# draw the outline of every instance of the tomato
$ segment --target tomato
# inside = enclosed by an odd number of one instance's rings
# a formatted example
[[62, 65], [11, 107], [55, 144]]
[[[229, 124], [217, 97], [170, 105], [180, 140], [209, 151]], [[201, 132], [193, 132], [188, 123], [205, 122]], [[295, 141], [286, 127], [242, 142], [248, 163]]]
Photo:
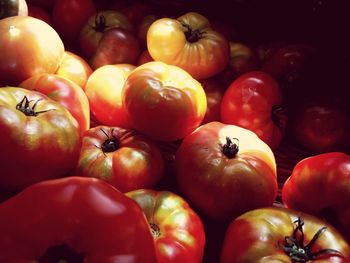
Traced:
[[325, 219], [339, 230], [350, 242], [350, 206], [348, 201], [350, 197], [350, 187], [348, 183], [350, 179], [350, 155], [340, 152], [329, 152], [304, 158], [295, 165], [290, 176], [285, 182], [282, 189], [282, 200], [287, 207], [315, 215]]
[[28, 6], [25, 0], [0, 0], [0, 19], [7, 17], [20, 15], [18, 16], [27, 16], [28, 14]]
[[151, 24], [157, 20], [159, 18], [158, 15], [154, 14], [149, 14], [145, 16], [144, 16], [141, 21], [137, 24], [137, 37], [143, 49], [144, 47], [147, 51], [147, 33], [149, 28]]
[[134, 200], [142, 209], [148, 221], [155, 243], [157, 259], [157, 263], [201, 263], [203, 258], [205, 239], [205, 232], [200, 217], [195, 213], [184, 199], [178, 195], [168, 191], [158, 191], [146, 189], [138, 189], [125, 194]]
[[96, 8], [94, 2], [91, 0], [56, 0], [53, 7], [52, 14], [52, 19], [54, 28], [55, 28], [67, 45], [78, 45], [78, 37], [80, 32], [90, 16], [96, 12]]
[[110, 8], [114, 10], [118, 11], [124, 14], [129, 20], [133, 25], [138, 25], [143, 18], [147, 15], [151, 13], [152, 9], [151, 5], [142, 1], [138, 0], [134, 1], [125, 0], [121, 1], [116, 1], [111, 4]]
[[90, 103], [90, 109], [94, 118], [95, 118], [97, 122], [104, 125], [124, 127], [125, 128], [130, 128], [131, 124], [125, 113], [122, 103], [122, 89], [127, 77], [135, 67], [130, 64], [118, 64], [114, 65], [105, 65], [95, 70], [90, 76], [86, 84], [85, 91]]
[[145, 136], [133, 130], [120, 128], [120, 127], [97, 126], [88, 130], [83, 137], [83, 143], [80, 154], [78, 165], [75, 173], [82, 176], [96, 177], [105, 180], [122, 192], [125, 192], [141, 188], [153, 188], [163, 176], [164, 168], [164, 163], [161, 152], [157, 144]]
[[74, 168], [78, 160], [81, 144], [81, 140], [78, 123], [72, 116], [69, 111], [57, 102], [38, 92], [15, 87], [2, 87], [0, 90], [0, 144], [2, 149], [0, 152], [0, 165], [2, 169], [0, 179], [0, 188], [10, 190], [20, 190], [33, 183], [66, 175], [70, 170]]
[[64, 53], [64, 46], [62, 41], [59, 36], [53, 28], [43, 21], [29, 16], [16, 16], [0, 19], [0, 85], [8, 85], [16, 86], [24, 80], [36, 74], [45, 73], [54, 73], [57, 69], [62, 61]]
[[127, 262], [140, 263], [156, 263], [155, 249], [149, 227], [140, 207], [132, 200], [105, 182], [94, 178], [72, 177], [45, 181], [30, 186], [15, 196], [0, 204], [0, 245], [2, 249], [0, 255], [0, 261], [10, 263], [27, 262], [84, 262], [89, 263], [106, 262], [123, 263]]
[[72, 115], [77, 121], [79, 125], [79, 129], [81, 134], [85, 131], [90, 128], [90, 117], [89, 102], [87, 97], [83, 90], [79, 86], [73, 82], [63, 77], [53, 74], [38, 74], [24, 81], [20, 85], [20, 87], [30, 90], [38, 91], [46, 95], [50, 98], [58, 102], [67, 109], [69, 110]]
[[221, 115], [220, 111], [221, 103], [223, 97], [226, 89], [224, 85], [223, 85], [217, 80], [213, 78], [201, 81], [201, 83], [204, 89], [206, 95], [207, 101], [207, 108], [206, 113], [202, 122], [202, 124], [208, 123], [214, 121], [220, 121], [221, 119]]
[[255, 132], [258, 136], [274, 150], [278, 147], [283, 138], [287, 120], [286, 114], [284, 114], [285, 108], [282, 104], [282, 93], [277, 81], [266, 73], [259, 71], [252, 71], [242, 75], [231, 83], [224, 95], [221, 104], [221, 118], [222, 122], [229, 124], [237, 125]]
[[151, 24], [147, 33], [147, 47], [151, 57], [155, 60], [178, 66], [190, 73], [196, 79], [205, 79], [213, 76], [223, 70], [228, 64], [230, 55], [229, 44], [228, 40], [219, 33], [213, 30], [210, 26], [208, 19], [200, 14], [195, 12], [190, 12], [176, 19], [170, 18], [162, 18], [158, 19]]
[[82, 53], [89, 59], [94, 53], [102, 37], [104, 32], [111, 28], [118, 27], [128, 30], [133, 31], [133, 26], [125, 15], [117, 11], [109, 10], [101, 11], [92, 14], [84, 25], [80, 32], [79, 41], [79, 45]]
[[85, 59], [78, 55], [74, 53], [66, 50], [62, 62], [59, 67], [55, 73], [56, 74], [60, 76], [64, 77], [74, 82], [82, 88], [85, 89], [85, 85], [87, 81], [87, 80], [92, 73], [93, 71], [92, 69]]
[[225, 124], [218, 122], [211, 122], [201, 126], [185, 137], [176, 153], [175, 164], [177, 183], [186, 200], [190, 202], [206, 216], [217, 221], [225, 221], [230, 220], [251, 209], [272, 205], [277, 195], [276, 163], [273, 153], [269, 147], [251, 131], [237, 126]]
[[150, 55], [147, 49], [143, 51], [142, 51], [138, 59], [137, 64], [138, 66], [144, 64], [148, 62], [154, 61]]
[[28, 4], [28, 15], [42, 20], [50, 25], [52, 25], [52, 20], [51, 16], [48, 12], [47, 10], [42, 7], [31, 4]]
[[191, 132], [200, 125], [204, 117], [206, 110], [206, 96], [201, 84], [181, 68], [158, 61], [152, 61], [137, 67], [131, 72], [125, 82], [122, 93], [123, 106], [126, 112], [127, 118], [132, 122], [132, 127], [154, 139], [164, 141], [170, 141], [180, 139]]
[[302, 212], [284, 208], [261, 208], [255, 210], [249, 211], [232, 221], [226, 232], [222, 249], [220, 263], [224, 263], [277, 262], [282, 262], [287, 263], [302, 262], [345, 263], [349, 262], [350, 256], [350, 246], [344, 239], [339, 232], [330, 225], [318, 218]]
[[291, 131], [297, 144], [306, 150], [316, 153], [324, 153], [332, 151], [344, 151], [350, 147], [350, 111], [345, 107], [349, 107], [341, 103], [331, 102], [327, 99], [327, 102], [316, 100], [303, 102], [297, 105], [294, 112], [291, 123]]

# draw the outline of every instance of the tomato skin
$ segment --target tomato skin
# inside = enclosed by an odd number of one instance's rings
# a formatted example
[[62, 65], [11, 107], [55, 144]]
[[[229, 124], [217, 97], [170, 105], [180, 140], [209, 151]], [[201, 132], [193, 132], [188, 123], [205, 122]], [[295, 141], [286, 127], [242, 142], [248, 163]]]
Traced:
[[126, 195], [136, 201], [145, 214], [152, 230], [155, 244], [158, 263], [176, 263], [180, 262], [187, 263], [201, 263], [204, 251], [205, 237], [204, 227], [200, 218], [191, 208], [185, 200], [180, 196], [168, 191], [158, 191], [147, 189], [139, 189], [126, 193]]
[[50, 15], [47, 10], [40, 6], [37, 6], [32, 4], [28, 4], [28, 15], [42, 20], [48, 24], [52, 26], [52, 19]]
[[129, 75], [124, 85], [122, 93], [123, 104], [127, 117], [132, 122], [132, 127], [144, 133], [155, 140], [166, 141], [170, 141], [180, 139], [191, 132], [200, 125], [205, 115], [207, 103], [205, 93], [200, 83], [189, 75], [186, 71], [176, 66], [157, 61], [153, 61], [144, 64], [134, 69]]
[[120, 128], [121, 127], [97, 126], [86, 131], [83, 137], [83, 142], [77, 167], [76, 174], [83, 176], [95, 177], [105, 180], [122, 192], [126, 192], [140, 188], [153, 188], [163, 176], [164, 168], [164, 163], [161, 152], [157, 144], [145, 136], [133, 130]]
[[135, 69], [135, 66], [128, 64], [117, 64], [113, 65], [105, 65], [95, 70], [89, 77], [85, 88], [85, 92], [89, 100], [91, 112], [96, 121], [102, 125], [115, 126], [126, 128], [131, 128], [131, 124], [127, 117], [122, 104], [122, 89], [127, 78], [131, 71]]
[[90, 128], [90, 113], [89, 102], [87, 97], [83, 90], [75, 83], [63, 77], [53, 74], [40, 74], [32, 77], [22, 82], [19, 86], [26, 89], [38, 91], [46, 95], [50, 98], [58, 102], [67, 109], [69, 110], [72, 115], [77, 121], [79, 125], [79, 129], [81, 134], [85, 131]]
[[45, 73], [54, 73], [62, 61], [64, 53], [64, 46], [62, 41], [59, 36], [53, 28], [43, 21], [29, 16], [16, 16], [5, 18], [0, 20], [0, 85], [16, 86], [24, 80], [36, 74]]
[[86, 58], [90, 58], [95, 52], [104, 32], [112, 28], [119, 27], [128, 30], [133, 31], [133, 26], [125, 15], [117, 11], [111, 10], [105, 10], [94, 13], [90, 16], [82, 28], [80, 32], [79, 41], [79, 45], [81, 50], [83, 54]]
[[[264, 206], [272, 205], [277, 195], [276, 161], [270, 148], [252, 132], [248, 130], [237, 126], [224, 124], [219, 122], [211, 122], [206, 124], [202, 125], [189, 135], [185, 137], [176, 153], [175, 160], [175, 167], [177, 182], [180, 190], [191, 203], [205, 215], [217, 221], [226, 221], [238, 216], [242, 213], [248, 210]], [[227, 142], [225, 137], [228, 137], [239, 144], [238, 151], [234, 156], [230, 157], [224, 153], [223, 149]]]
[[287, 119], [286, 116], [281, 116], [277, 115], [278, 111], [276, 111], [282, 104], [282, 93], [276, 80], [266, 73], [259, 71], [252, 71], [242, 75], [231, 83], [224, 95], [221, 104], [221, 118], [222, 122], [229, 124], [237, 125], [255, 132], [258, 136], [274, 150], [278, 147], [283, 137]]
[[224, 69], [228, 65], [230, 54], [229, 43], [222, 35], [211, 28], [209, 21], [205, 17], [198, 13], [190, 12], [176, 19], [170, 18], [162, 18], [158, 19], [151, 24], [147, 33], [147, 48], [152, 58], [157, 61], [161, 61], [170, 64], [175, 65], [182, 68], [192, 75], [196, 79], [203, 79], [210, 78]]
[[350, 180], [350, 155], [340, 152], [330, 152], [311, 156], [300, 161], [294, 167], [290, 176], [285, 182], [282, 189], [282, 199], [285, 205], [290, 208], [312, 214], [321, 218], [325, 218], [331, 224], [339, 230], [350, 242], [350, 206], [348, 201], [350, 197], [350, 187], [347, 182]]
[[[44, 255], [46, 250], [59, 244], [65, 244], [75, 251], [83, 254], [83, 262], [89, 263], [106, 262], [125, 262], [126, 255], [136, 263], [156, 263], [155, 251], [151, 233], [146, 220], [141, 210], [136, 203], [102, 180], [74, 176], [41, 182], [30, 186], [15, 196], [9, 199], [0, 205], [0, 230], [2, 234], [0, 238], [0, 243], [3, 250], [0, 255], [0, 262], [35, 262]], [[57, 260], [53, 262], [65, 261], [65, 259]]]
[[226, 232], [221, 254], [220, 263], [278, 262], [290, 263], [294, 262], [280, 246], [285, 241], [285, 237], [292, 236], [295, 225], [293, 222], [300, 216], [304, 222], [303, 230], [305, 239], [304, 243], [307, 244], [319, 229], [326, 226], [326, 229], [316, 241], [313, 251], [317, 251], [323, 249], [333, 249], [337, 250], [343, 254], [344, 258], [333, 256], [327, 256], [308, 261], [324, 263], [328, 262], [347, 263], [350, 258], [350, 246], [344, 239], [339, 232], [330, 225], [320, 219], [302, 212], [284, 208], [274, 208], [262, 208], [250, 211], [240, 216], [231, 222]]
[[[14, 87], [4, 87], [0, 89], [0, 145], [4, 150], [0, 152], [0, 165], [2, 168], [0, 179], [0, 188], [11, 190], [20, 190], [33, 183], [40, 181], [64, 176], [75, 167], [78, 160], [81, 144], [81, 140], [78, 123], [72, 116], [69, 111], [55, 101], [50, 99], [45, 95], [35, 91]], [[16, 109], [16, 105], [22, 100], [26, 96], [30, 102], [29, 106], [33, 106], [36, 101], [35, 112], [46, 111], [35, 116], [28, 116]]]

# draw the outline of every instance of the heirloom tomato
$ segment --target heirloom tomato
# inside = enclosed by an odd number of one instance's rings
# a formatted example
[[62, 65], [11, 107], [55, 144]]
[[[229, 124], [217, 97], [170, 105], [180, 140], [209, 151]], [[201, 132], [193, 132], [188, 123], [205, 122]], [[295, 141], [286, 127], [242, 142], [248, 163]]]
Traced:
[[284, 184], [282, 190], [282, 200], [287, 207], [315, 215], [326, 220], [340, 231], [350, 242], [350, 183], [350, 155], [339, 152], [329, 152], [308, 157], [298, 162], [293, 169], [291, 174]]
[[0, 205], [0, 243], [1, 249], [0, 262], [13, 263], [47, 262], [96, 263], [124, 263], [128, 262], [139, 263], [156, 263], [155, 248], [147, 221], [141, 209], [135, 202], [107, 183], [102, 180], [72, 176], [64, 178], [44, 181], [30, 186]]
[[284, 135], [287, 119], [286, 114], [283, 113], [285, 109], [282, 104], [282, 94], [278, 82], [268, 74], [260, 71], [252, 71], [242, 75], [232, 82], [225, 92], [221, 104], [221, 118], [222, 122], [239, 126], [250, 130], [254, 132], [266, 143], [274, 150], [278, 147]]
[[128, 30], [133, 31], [133, 26], [125, 15], [117, 11], [109, 10], [101, 11], [95, 13], [91, 15], [82, 28], [80, 32], [79, 41], [80, 48], [83, 54], [89, 59], [94, 53], [102, 37], [104, 32], [111, 28], [118, 27]]
[[16, 87], [2, 87], [0, 90], [0, 144], [2, 149], [0, 152], [0, 165], [1, 169], [0, 184], [0, 188], [14, 191], [23, 189], [33, 183], [44, 180], [64, 176], [76, 166], [78, 160], [81, 144], [81, 140], [78, 123], [64, 106], [49, 98], [44, 94], [39, 92]]
[[123, 106], [126, 112], [127, 118], [131, 121], [132, 127], [154, 139], [162, 141], [170, 141], [180, 139], [191, 132], [201, 124], [205, 114], [207, 105], [205, 92], [200, 83], [184, 70], [176, 66], [171, 65], [158, 61], [152, 61], [139, 66], [131, 72], [125, 82], [122, 93]]
[[62, 40], [54, 29], [44, 21], [30, 16], [14, 16], [6, 18], [0, 20], [0, 85], [9, 85], [16, 86], [24, 80], [36, 74], [45, 73], [54, 73], [57, 69], [62, 61], [64, 53], [64, 46]]
[[38, 74], [22, 82], [19, 86], [26, 89], [38, 91], [46, 95], [50, 98], [56, 101], [69, 110], [72, 115], [77, 121], [79, 125], [79, 129], [81, 134], [85, 131], [90, 128], [90, 117], [89, 102], [87, 97], [83, 90], [75, 83], [63, 77], [53, 74]]
[[143, 211], [148, 221], [154, 239], [158, 263], [201, 263], [204, 251], [205, 237], [204, 227], [200, 218], [191, 208], [185, 200], [180, 196], [168, 191], [158, 191], [146, 189], [139, 189], [126, 193], [126, 195], [136, 201]]
[[218, 221], [225, 221], [230, 220], [251, 209], [272, 205], [277, 195], [276, 163], [273, 153], [267, 144], [257, 137], [255, 133], [238, 126], [225, 124], [218, 122], [211, 122], [201, 126], [185, 137], [176, 153], [175, 160], [175, 166], [177, 182], [180, 190], [189, 201], [206, 216]]
[[28, 14], [28, 6], [25, 0], [0, 0], [0, 19], [2, 19], [6, 17], [15, 16], [27, 16]]
[[105, 180], [122, 192], [126, 192], [140, 188], [153, 188], [163, 176], [164, 168], [164, 161], [160, 150], [157, 144], [144, 135], [130, 129], [124, 129], [119, 127], [97, 126], [85, 132], [83, 138], [83, 142], [77, 167], [76, 174], [82, 176], [95, 177]]
[[95, 70], [89, 77], [85, 87], [85, 92], [89, 100], [90, 105], [90, 109], [94, 118], [95, 118], [97, 122], [104, 125], [117, 126], [126, 128], [130, 128], [131, 126], [130, 122], [126, 116], [125, 110], [122, 105], [122, 90], [127, 77], [136, 66], [129, 64], [117, 64], [115, 65], [105, 65]]
[[231, 222], [226, 232], [222, 249], [220, 263], [249, 263], [256, 262], [267, 263], [276, 262], [291, 263], [300, 262], [304, 263], [308, 262], [323, 263], [348, 263], [350, 259], [350, 246], [336, 229], [322, 220], [311, 215], [289, 209], [272, 207], [270, 208], [262, 208], [246, 212]]
[[80, 56], [74, 53], [69, 51], [65, 51], [65, 52], [62, 63], [59, 66], [59, 67], [55, 73], [56, 74], [60, 76], [64, 77], [74, 82], [79, 85], [83, 90], [87, 81], [87, 80], [92, 73], [93, 71], [92, 69], [86, 60]]
[[155, 20], [150, 26], [147, 33], [147, 47], [151, 57], [155, 60], [178, 66], [190, 73], [196, 79], [203, 79], [211, 77], [223, 70], [228, 64], [230, 55], [229, 44], [228, 40], [219, 33], [213, 30], [210, 25], [209, 20], [201, 14], [194, 12], [189, 12], [175, 19], [166, 17]]

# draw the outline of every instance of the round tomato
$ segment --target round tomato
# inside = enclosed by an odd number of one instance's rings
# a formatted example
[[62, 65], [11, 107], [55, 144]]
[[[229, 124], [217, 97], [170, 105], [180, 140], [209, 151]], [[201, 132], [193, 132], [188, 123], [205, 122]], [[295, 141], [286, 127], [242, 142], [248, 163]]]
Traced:
[[0, 152], [0, 165], [1, 169], [0, 184], [0, 188], [11, 190], [20, 190], [38, 181], [60, 177], [65, 175], [73, 169], [76, 165], [78, 160], [81, 144], [81, 140], [78, 123], [72, 116], [69, 111], [56, 101], [50, 99], [45, 95], [39, 92], [15, 87], [2, 87], [0, 90], [0, 144], [2, 149]]
[[73, 117], [77, 120], [81, 134], [85, 131], [90, 128], [90, 119], [89, 102], [87, 97], [83, 90], [79, 86], [73, 82], [63, 77], [53, 74], [38, 74], [22, 82], [19, 86], [26, 89], [38, 91], [46, 95], [50, 98], [58, 102], [67, 109], [69, 110]]
[[283, 185], [282, 192], [282, 200], [287, 207], [315, 215], [326, 220], [340, 231], [350, 242], [350, 186], [348, 182], [350, 182], [350, 155], [339, 152], [330, 152], [322, 154], [316, 155], [303, 159], [296, 164], [290, 176]]
[[157, 144], [145, 136], [133, 130], [120, 128], [120, 127], [97, 126], [86, 131], [83, 137], [83, 142], [77, 167], [75, 173], [78, 175], [99, 178], [105, 180], [122, 192], [125, 192], [141, 188], [150, 188], [154, 187], [162, 177], [164, 170], [164, 163], [161, 152]]
[[205, 79], [213, 76], [223, 70], [228, 64], [230, 55], [229, 42], [222, 35], [211, 28], [208, 19], [198, 13], [190, 12], [176, 19], [170, 18], [162, 18], [158, 19], [151, 24], [147, 33], [147, 47], [151, 57], [155, 60], [178, 66], [190, 73], [196, 79]]
[[46, 22], [47, 24], [52, 25], [52, 19], [50, 15], [47, 10], [42, 7], [31, 4], [28, 4], [28, 15], [42, 20]]
[[128, 30], [133, 30], [133, 26], [125, 15], [117, 11], [109, 10], [104, 10], [106, 11], [101, 11], [91, 15], [84, 25], [80, 32], [79, 42], [80, 48], [83, 54], [89, 59], [95, 52], [104, 32], [111, 28], [118, 27]]
[[200, 218], [191, 208], [183, 198], [169, 191], [157, 191], [145, 189], [138, 189], [125, 194], [134, 200], [142, 209], [148, 221], [155, 242], [157, 261], [159, 263], [201, 263], [203, 257], [205, 241], [205, 234], [203, 225]]
[[6, 17], [15, 16], [27, 16], [28, 14], [28, 6], [25, 0], [0, 0], [0, 19], [2, 19]]
[[16, 86], [24, 80], [36, 74], [45, 73], [54, 73], [62, 62], [64, 51], [64, 46], [62, 41], [56, 31], [44, 21], [28, 16], [15, 16], [6, 18], [0, 20], [0, 85], [8, 85]]
[[86, 84], [85, 91], [90, 103], [90, 109], [94, 118], [95, 118], [97, 122], [104, 125], [117, 126], [127, 128], [131, 127], [130, 121], [128, 119], [122, 105], [122, 89], [127, 77], [136, 66], [129, 64], [118, 64], [114, 65], [105, 65], [95, 70], [90, 76]]
[[215, 220], [222, 221], [230, 220], [251, 209], [272, 205], [277, 195], [276, 163], [273, 153], [269, 147], [251, 131], [237, 126], [225, 124], [218, 122], [211, 122], [201, 126], [189, 135], [185, 137], [176, 153], [175, 160], [175, 166], [177, 182], [180, 190], [189, 201], [205, 215]]
[[224, 95], [221, 104], [221, 118], [222, 122], [239, 126], [250, 130], [254, 132], [266, 143], [274, 150], [278, 147], [284, 135], [287, 119], [284, 113], [285, 108], [282, 104], [282, 93], [276, 80], [266, 73], [259, 71], [252, 71], [242, 75], [231, 83]]
[[220, 263], [244, 263], [259, 262], [263, 263], [278, 262], [288, 263], [301, 262], [308, 262], [348, 263], [350, 259], [350, 246], [337, 230], [330, 225], [318, 218], [302, 212], [284, 208], [260, 208], [246, 213], [233, 220], [227, 229], [222, 249]]
[[180, 139], [191, 132], [200, 125], [204, 117], [206, 110], [206, 96], [201, 84], [185, 71], [179, 67], [156, 61], [143, 64], [134, 69], [129, 75], [125, 82], [122, 93], [123, 105], [126, 112], [127, 118], [131, 121], [132, 127], [154, 139], [164, 141], [170, 141]]
[[85, 59], [72, 52], [66, 50], [62, 62], [59, 66], [55, 74], [66, 78], [74, 82], [82, 88], [85, 89], [85, 85], [87, 81], [87, 80], [92, 73], [93, 71], [92, 69]]

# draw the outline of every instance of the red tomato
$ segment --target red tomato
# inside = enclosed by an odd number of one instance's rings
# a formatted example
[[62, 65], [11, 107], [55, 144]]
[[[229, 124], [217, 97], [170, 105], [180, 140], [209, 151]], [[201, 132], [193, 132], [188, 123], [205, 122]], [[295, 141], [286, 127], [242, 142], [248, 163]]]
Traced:
[[153, 61], [139, 66], [131, 72], [125, 82], [122, 93], [123, 106], [126, 112], [127, 117], [132, 124], [132, 127], [154, 139], [164, 141], [170, 141], [180, 139], [191, 132], [199, 126], [203, 119], [206, 111], [206, 95], [200, 83], [189, 75], [186, 71], [176, 66], [170, 65], [157, 61]]
[[145, 189], [140, 189], [126, 193], [126, 195], [134, 200], [142, 209], [148, 221], [155, 243], [157, 259], [157, 263], [202, 263], [205, 241], [205, 232], [200, 218], [191, 208], [183, 198], [169, 191], [157, 191]]
[[284, 131], [286, 126], [286, 115], [283, 114], [284, 109], [282, 105], [282, 93], [276, 80], [266, 73], [259, 71], [253, 71], [244, 74], [231, 83], [225, 93], [221, 103], [221, 118], [222, 122], [239, 126], [250, 130], [254, 132], [266, 143], [274, 150], [278, 147], [284, 135]]
[[25, 0], [0, 0], [0, 19], [2, 19], [6, 17], [15, 16], [27, 16], [28, 14], [28, 6]]
[[282, 200], [287, 207], [315, 215], [326, 220], [340, 231], [350, 242], [350, 186], [348, 183], [350, 180], [350, 155], [339, 152], [330, 152], [322, 154], [316, 155], [303, 159], [296, 164], [290, 176], [283, 185], [282, 192]]
[[338, 231], [324, 221], [318, 218], [302, 212], [284, 208], [261, 208], [255, 210], [249, 211], [232, 221], [227, 230], [222, 249], [220, 263], [265, 262], [277, 262], [292, 263], [296, 262], [335, 263], [348, 263], [350, 259], [350, 246]]
[[205, 17], [198, 13], [190, 12], [176, 19], [170, 18], [160, 18], [153, 22], [149, 28], [147, 34], [147, 47], [151, 57], [155, 60], [178, 66], [190, 73], [196, 79], [205, 79], [213, 76], [223, 70], [228, 64], [230, 55], [229, 46], [229, 42], [222, 35], [211, 28], [209, 21]]
[[85, 91], [90, 103], [90, 109], [94, 118], [95, 118], [97, 122], [104, 125], [124, 127], [125, 128], [130, 128], [131, 124], [125, 113], [122, 103], [122, 89], [129, 73], [136, 67], [129, 64], [118, 64], [116, 65], [105, 65], [95, 70], [90, 76], [86, 84]]
[[96, 177], [105, 180], [114, 186], [120, 191], [125, 192], [141, 188], [153, 188], [163, 176], [164, 168], [164, 163], [161, 152], [158, 145], [145, 136], [133, 130], [120, 128], [120, 127], [97, 126], [85, 132], [76, 173], [83, 176]]
[[24, 81], [20, 85], [20, 87], [30, 90], [38, 91], [46, 95], [50, 98], [58, 102], [67, 109], [69, 110], [72, 115], [77, 121], [79, 125], [79, 129], [81, 134], [85, 131], [90, 128], [90, 115], [89, 102], [87, 97], [83, 90], [79, 86], [73, 82], [63, 77], [53, 74], [38, 74]]
[[152, 8], [150, 4], [144, 2], [144, 1], [137, 0], [135, 1], [124, 0], [120, 1], [115, 1], [111, 4], [110, 9], [112, 9], [122, 13], [126, 16], [133, 25], [137, 26], [144, 17], [152, 12]]
[[72, 52], [66, 51], [65, 52], [62, 63], [60, 65], [55, 74], [66, 78], [74, 82], [82, 88], [85, 89], [85, 85], [87, 81], [87, 80], [92, 73], [93, 71], [90, 66], [86, 61], [85, 59], [79, 56]]
[[45, 73], [54, 73], [57, 69], [62, 61], [64, 53], [64, 46], [62, 41], [59, 36], [53, 28], [43, 21], [29, 16], [16, 16], [0, 19], [0, 85], [8, 85], [16, 86], [24, 80], [36, 74]]
[[42, 20], [50, 25], [52, 25], [52, 19], [47, 10], [42, 7], [31, 4], [28, 4], [28, 15]]
[[104, 32], [112, 28], [119, 27], [128, 30], [133, 30], [133, 26], [125, 15], [119, 12], [111, 10], [104, 10], [106, 11], [101, 11], [91, 15], [87, 21], [84, 25], [80, 32], [79, 41], [79, 45], [82, 52], [89, 59], [95, 52]]
[[149, 50], [144, 50], [140, 55], [138, 59], [137, 64], [138, 66], [144, 64], [148, 62], [154, 61], [152, 57], [150, 55], [148, 51]]
[[176, 153], [175, 162], [176, 177], [180, 190], [189, 201], [205, 215], [217, 221], [225, 221], [230, 220], [251, 209], [272, 205], [277, 195], [276, 162], [271, 149], [251, 131], [237, 126], [225, 124], [218, 122], [211, 122], [201, 126], [189, 135], [185, 137]]
[[0, 205], [0, 245], [2, 249], [0, 255], [0, 262], [14, 263], [25, 262], [84, 262], [89, 263], [106, 262], [123, 263], [127, 262], [140, 263], [157, 263], [153, 240], [146, 220], [139, 206], [132, 200], [105, 182], [94, 178], [68, 177], [38, 183], [30, 186], [17, 195], [6, 201]]
[[96, 12], [96, 9], [93, 0], [56, 0], [53, 7], [52, 14], [52, 19], [54, 28], [55, 28], [67, 45], [68, 44], [78, 44], [78, 37], [80, 32], [90, 16]]
[[20, 190], [36, 182], [40, 181], [64, 176], [75, 167], [78, 160], [81, 144], [81, 140], [78, 123], [67, 110], [62, 105], [43, 94], [38, 92], [21, 88], [11, 87], [0, 88], [0, 144], [2, 149], [0, 152], [0, 165], [1, 169], [0, 182], [0, 188], [11, 190]]

